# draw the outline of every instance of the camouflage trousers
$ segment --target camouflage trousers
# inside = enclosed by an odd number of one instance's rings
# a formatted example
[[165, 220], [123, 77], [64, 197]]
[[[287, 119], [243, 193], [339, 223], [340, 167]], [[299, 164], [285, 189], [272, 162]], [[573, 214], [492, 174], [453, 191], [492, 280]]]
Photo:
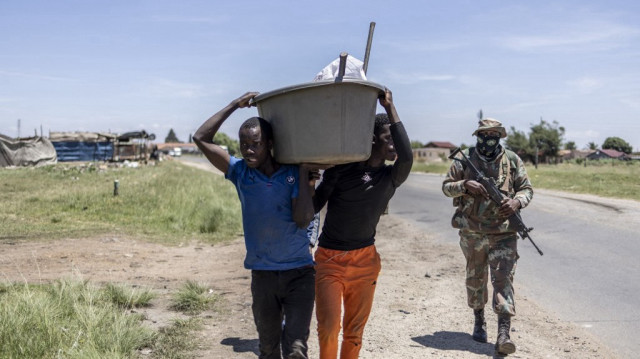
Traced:
[[460, 238], [460, 245], [466, 259], [466, 282], [468, 305], [475, 310], [484, 308], [488, 300], [488, 292], [487, 285], [489, 268], [493, 289], [492, 304], [494, 313], [515, 316], [515, 306], [513, 282], [518, 257], [517, 248], [517, 237], [516, 233], [487, 234], [465, 230], [459, 232]]

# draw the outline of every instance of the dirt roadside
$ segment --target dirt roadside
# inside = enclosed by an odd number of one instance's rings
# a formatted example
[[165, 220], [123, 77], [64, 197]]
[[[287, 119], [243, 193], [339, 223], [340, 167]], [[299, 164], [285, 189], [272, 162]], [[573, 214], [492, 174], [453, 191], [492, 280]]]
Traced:
[[[120, 237], [102, 236], [95, 238], [75, 239], [41, 242], [20, 242], [0, 241], [0, 278], [4, 281], [46, 282], [60, 278], [87, 279], [97, 283], [116, 282], [150, 288], [159, 295], [152, 307], [140, 310], [146, 314], [148, 324], [155, 327], [167, 325], [181, 314], [168, 309], [170, 295], [189, 279], [206, 284], [223, 298], [215, 310], [201, 314], [205, 328], [198, 334], [201, 344], [195, 356], [199, 358], [256, 358], [258, 342], [250, 307], [249, 272], [243, 268], [244, 248], [242, 237], [225, 244], [213, 245], [186, 243], [178, 247], [169, 247]], [[361, 358], [481, 358], [494, 356], [493, 343], [496, 336], [496, 315], [488, 313], [489, 344], [474, 343], [469, 334], [473, 324], [472, 311], [466, 306], [463, 257], [456, 243], [438, 244], [430, 236], [398, 217], [386, 215], [382, 217], [378, 228], [377, 245], [383, 265], [372, 313], [366, 329]], [[559, 320], [532, 301], [516, 293], [518, 315], [513, 319], [512, 338], [519, 349], [512, 358], [617, 358], [615, 354], [584, 329]], [[314, 319], [309, 342], [311, 358], [317, 358], [318, 352]], [[516, 290], [527, 283], [519, 283], [516, 272]]]

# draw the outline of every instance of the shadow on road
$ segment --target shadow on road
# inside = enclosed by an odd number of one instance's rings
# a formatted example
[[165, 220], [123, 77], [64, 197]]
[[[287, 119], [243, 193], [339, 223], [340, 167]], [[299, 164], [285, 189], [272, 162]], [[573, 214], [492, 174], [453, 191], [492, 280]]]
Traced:
[[439, 331], [431, 335], [426, 335], [418, 337], [413, 337], [412, 340], [426, 347], [442, 350], [448, 350], [465, 351], [481, 355], [494, 356], [494, 345], [491, 343], [478, 343], [473, 340], [470, 334], [461, 332]]
[[258, 339], [243, 339], [236, 337], [231, 338], [226, 338], [221, 341], [221, 345], [233, 346], [233, 351], [237, 353], [252, 352], [257, 355], [259, 355], [258, 347], [259, 343]]

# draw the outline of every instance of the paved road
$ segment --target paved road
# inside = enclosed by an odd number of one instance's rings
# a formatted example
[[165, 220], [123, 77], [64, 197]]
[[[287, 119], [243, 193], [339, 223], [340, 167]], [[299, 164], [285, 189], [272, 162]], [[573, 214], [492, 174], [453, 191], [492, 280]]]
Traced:
[[[624, 358], [640, 357], [640, 308], [640, 261], [637, 257], [640, 253], [640, 202], [607, 199], [586, 195], [574, 195], [562, 192], [537, 190], [530, 206], [523, 211], [523, 218], [526, 224], [535, 228], [531, 235], [544, 254], [541, 258], [529, 242], [519, 241], [520, 258], [516, 275], [516, 288], [543, 307], [552, 311], [561, 319], [585, 327]], [[397, 192], [390, 205], [390, 213], [410, 220], [434, 235], [439, 241], [458, 246], [457, 231], [450, 226], [450, 219], [454, 210], [450, 198], [446, 198], [441, 191], [442, 175], [412, 174], [407, 181]]]

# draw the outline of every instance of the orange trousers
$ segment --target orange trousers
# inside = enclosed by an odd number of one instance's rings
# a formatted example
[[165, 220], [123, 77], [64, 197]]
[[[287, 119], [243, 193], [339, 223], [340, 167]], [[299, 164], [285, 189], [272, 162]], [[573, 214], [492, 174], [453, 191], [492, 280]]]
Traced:
[[374, 245], [351, 251], [333, 250], [319, 247], [315, 253], [316, 271], [316, 315], [317, 319], [320, 354], [320, 359], [336, 359], [338, 352], [338, 338], [341, 327], [342, 308], [344, 305], [344, 315], [342, 321], [343, 338], [340, 354], [340, 359], [357, 359], [362, 345], [362, 335], [372, 307], [377, 278], [381, 268], [380, 257]]

